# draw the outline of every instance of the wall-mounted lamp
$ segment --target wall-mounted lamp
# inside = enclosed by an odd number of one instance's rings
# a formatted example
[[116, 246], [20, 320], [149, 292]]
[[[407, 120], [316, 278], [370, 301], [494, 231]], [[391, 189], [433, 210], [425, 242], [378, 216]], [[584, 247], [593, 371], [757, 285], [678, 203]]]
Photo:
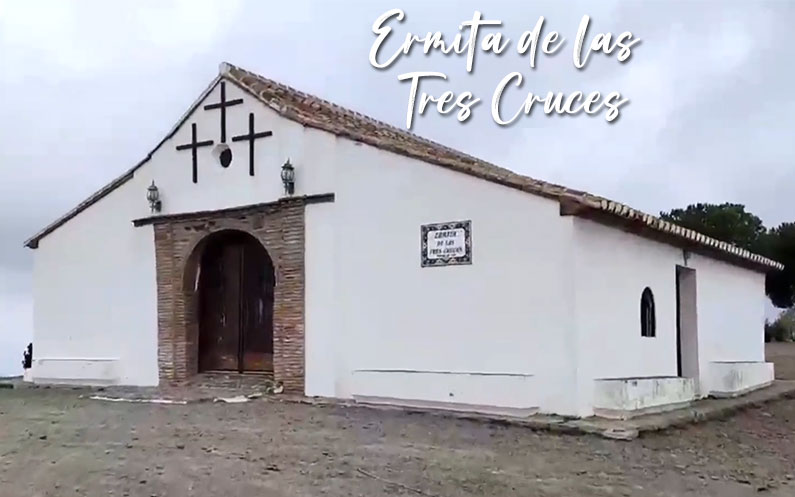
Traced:
[[281, 177], [284, 187], [286, 195], [291, 195], [294, 193], [295, 181], [295, 175], [294, 168], [290, 162], [289, 157], [282, 167], [281, 172]]
[[162, 203], [160, 199], [159, 189], [155, 184], [154, 179], [151, 184], [147, 189], [147, 198], [152, 213], [160, 212], [162, 207]]

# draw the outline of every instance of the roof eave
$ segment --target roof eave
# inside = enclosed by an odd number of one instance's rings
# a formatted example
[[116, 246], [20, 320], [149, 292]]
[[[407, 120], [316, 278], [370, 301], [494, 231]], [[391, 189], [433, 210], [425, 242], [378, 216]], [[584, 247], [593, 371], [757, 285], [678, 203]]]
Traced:
[[695, 231], [630, 208], [625, 205], [608, 201], [598, 201], [586, 202], [571, 198], [560, 198], [560, 215], [571, 215], [587, 219], [620, 229], [633, 234], [658, 241], [736, 265], [764, 273], [784, 269], [784, 265], [776, 261], [729, 243], [712, 238]]
[[[136, 171], [152, 158], [155, 152], [168, 140], [172, 138], [189, 117], [223, 77], [223, 74], [218, 74], [172, 128], [169, 132], [145, 157], [133, 167], [91, 195], [65, 214], [54, 221], [23, 243], [26, 248], [37, 249], [39, 245], [39, 241], [79, 214], [83, 211], [103, 198], [133, 177]], [[225, 71], [223, 63], [220, 70]]]
[[[662, 240], [666, 243], [689, 248], [695, 252], [708, 253], [712, 257], [760, 270], [783, 269], [783, 265], [770, 259], [633, 209], [623, 204], [583, 192], [524, 176], [468, 155], [396, 127], [299, 91], [227, 63], [222, 63], [219, 68], [219, 74], [177, 123], [168, 135], [136, 166], [98, 191], [69, 212], [25, 242], [25, 246], [36, 249], [41, 239], [133, 177], [134, 173], [175, 133], [222, 78], [232, 83], [287, 119], [359, 142], [525, 192], [559, 201], [562, 215], [575, 215], [597, 219], [609, 225], [615, 225], [627, 231]], [[323, 118], [318, 118], [318, 108], [329, 113]], [[340, 125], [337, 121], [348, 121], [348, 126]], [[307, 105], [312, 110], [307, 114]]]

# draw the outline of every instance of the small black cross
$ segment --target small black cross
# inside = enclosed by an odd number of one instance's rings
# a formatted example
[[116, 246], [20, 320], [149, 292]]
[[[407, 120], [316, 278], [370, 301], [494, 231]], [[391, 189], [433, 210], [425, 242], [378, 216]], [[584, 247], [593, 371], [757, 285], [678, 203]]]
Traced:
[[254, 141], [259, 138], [265, 138], [273, 135], [271, 131], [267, 131], [255, 133], [254, 131], [255, 127], [254, 122], [254, 113], [249, 113], [249, 132], [248, 134], [231, 137], [233, 142], [248, 140], [249, 142], [249, 151], [250, 155], [249, 162], [249, 172], [250, 176], [254, 176]]
[[192, 139], [191, 143], [176, 146], [176, 150], [181, 150], [192, 149], [192, 177], [193, 183], [197, 183], [198, 179], [197, 162], [197, 149], [201, 147], [210, 146], [214, 144], [213, 140], [209, 140], [198, 142], [197, 139], [197, 127], [196, 123], [192, 123], [191, 127], [192, 133]]
[[221, 134], [220, 143], [226, 143], [226, 108], [243, 103], [243, 99], [237, 99], [229, 101], [226, 100], [225, 82], [220, 82], [220, 102], [206, 105], [204, 106], [204, 110], [208, 110], [221, 109]]

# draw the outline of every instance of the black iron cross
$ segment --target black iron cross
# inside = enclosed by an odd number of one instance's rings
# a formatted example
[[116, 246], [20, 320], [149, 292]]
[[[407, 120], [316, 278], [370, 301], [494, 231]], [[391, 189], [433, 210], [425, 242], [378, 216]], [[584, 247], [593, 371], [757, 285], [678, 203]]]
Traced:
[[272, 136], [272, 131], [267, 131], [255, 133], [254, 113], [249, 113], [249, 132], [248, 134], [231, 137], [233, 142], [248, 140], [249, 142], [249, 151], [250, 155], [249, 160], [249, 172], [250, 176], [254, 176], [254, 153], [255, 149], [254, 142], [257, 139]]
[[229, 101], [226, 100], [225, 82], [220, 82], [220, 102], [206, 105], [204, 106], [204, 110], [208, 110], [221, 109], [221, 134], [220, 143], [226, 143], [226, 108], [243, 103], [243, 99], [237, 99]]
[[192, 149], [192, 177], [193, 183], [197, 183], [198, 178], [197, 161], [197, 152], [198, 148], [213, 145], [213, 140], [197, 141], [197, 127], [196, 123], [192, 123], [191, 127], [192, 133], [191, 143], [176, 146], [176, 150], [180, 151], [181, 150]]

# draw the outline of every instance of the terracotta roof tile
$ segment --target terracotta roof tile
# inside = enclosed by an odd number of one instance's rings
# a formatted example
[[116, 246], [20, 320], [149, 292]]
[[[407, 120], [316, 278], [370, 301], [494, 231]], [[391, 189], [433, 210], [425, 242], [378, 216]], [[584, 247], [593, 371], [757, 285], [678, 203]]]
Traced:
[[[599, 196], [522, 175], [426, 139], [404, 130], [271, 80], [228, 63], [222, 63], [220, 76], [234, 83], [284, 117], [306, 126], [326, 131], [336, 135], [483, 179], [489, 181], [561, 202], [561, 214], [565, 203], [567, 213], [593, 218], [615, 224], [627, 230], [653, 237], [674, 245], [696, 250], [700, 248], [710, 255], [759, 269], [784, 269], [780, 263], [725, 242], [717, 240]], [[35, 248], [40, 239], [129, 179], [134, 171], [149, 159], [154, 151], [138, 165], [79, 205], [63, 217], [26, 242], [27, 246]], [[169, 136], [188, 118], [187, 113]]]
[[256, 96], [264, 103], [284, 116], [307, 126], [323, 130], [380, 148], [541, 196], [575, 203], [583, 208], [582, 213], [597, 210], [629, 222], [640, 221], [644, 226], [660, 233], [665, 241], [679, 245], [685, 241], [720, 251], [753, 264], [776, 269], [784, 269], [781, 264], [773, 260], [663, 220], [625, 205], [589, 193], [534, 179], [484, 161], [421, 137], [407, 131], [350, 110], [250, 72], [230, 64], [223, 64], [222, 74]]

